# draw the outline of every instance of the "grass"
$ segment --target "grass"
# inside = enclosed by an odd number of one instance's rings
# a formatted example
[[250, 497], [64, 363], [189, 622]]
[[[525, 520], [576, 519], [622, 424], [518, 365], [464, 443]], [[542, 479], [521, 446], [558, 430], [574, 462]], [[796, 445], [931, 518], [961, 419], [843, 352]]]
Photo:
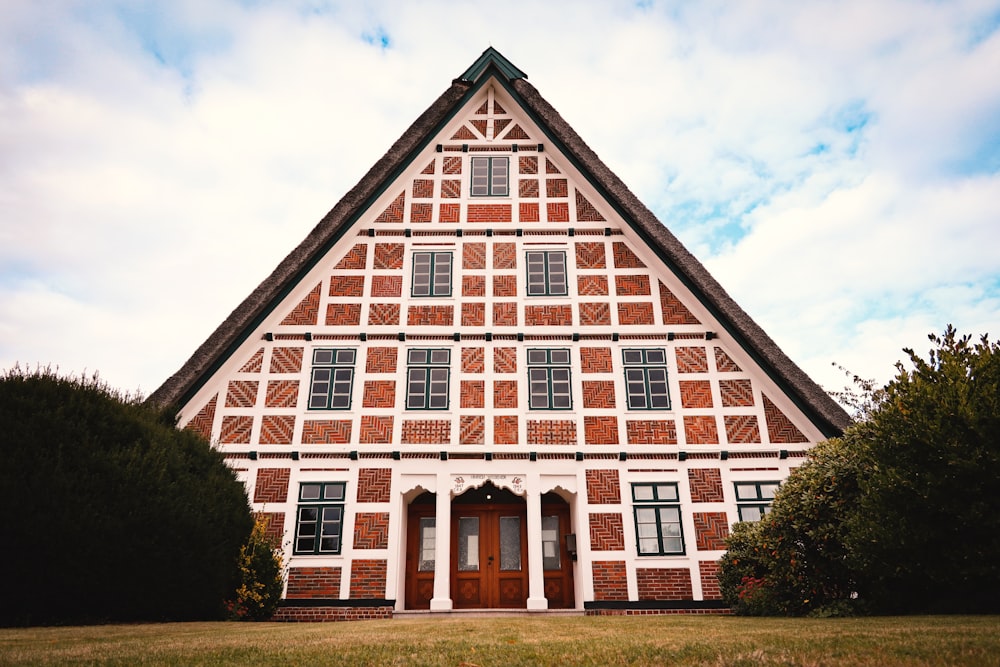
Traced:
[[888, 667], [910, 665], [1000, 666], [1000, 616], [937, 616], [834, 619], [766, 619], [716, 616], [570, 617], [516, 617], [439, 618], [411, 617], [387, 621], [316, 624], [190, 623], [28, 628], [0, 628], [0, 665], [282, 665], [418, 665], [458, 667], [536, 665], [694, 665], [751, 667], [776, 665]]

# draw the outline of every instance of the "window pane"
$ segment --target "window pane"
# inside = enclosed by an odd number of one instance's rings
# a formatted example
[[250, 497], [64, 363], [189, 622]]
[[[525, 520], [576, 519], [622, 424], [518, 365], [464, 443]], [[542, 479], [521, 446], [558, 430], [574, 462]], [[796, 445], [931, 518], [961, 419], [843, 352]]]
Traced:
[[678, 537], [670, 537], [663, 540], [664, 547], [663, 551], [666, 553], [683, 553], [683, 540]]
[[554, 350], [551, 350], [551, 364], [570, 364], [570, 354], [569, 350], [563, 349], [558, 349]]
[[430, 294], [431, 253], [414, 253], [413, 260], [413, 294], [416, 296], [426, 296]]
[[656, 490], [657, 498], [662, 501], [676, 501], [678, 498], [677, 486], [670, 484], [672, 485], [657, 485]]
[[336, 362], [339, 364], [354, 364], [356, 351], [352, 349], [342, 349], [336, 351]]
[[318, 349], [313, 351], [313, 364], [329, 364], [333, 362], [334, 354], [334, 350], [324, 349]]
[[624, 350], [623, 353], [624, 364], [641, 364], [643, 360], [642, 350]]
[[636, 508], [636, 519], [638, 523], [656, 523], [656, 510], [653, 508]]
[[521, 571], [521, 534], [520, 517], [499, 517], [500, 541], [500, 571]]
[[300, 500], [315, 500], [319, 499], [321, 486], [320, 484], [302, 484], [300, 487]]
[[654, 538], [639, 539], [639, 545], [638, 550], [640, 554], [656, 554], [660, 552], [658, 539]]
[[427, 364], [427, 350], [419, 349], [412, 349], [408, 351], [408, 364]]
[[446, 364], [450, 363], [450, 350], [432, 350], [430, 354], [431, 354], [431, 363], [436, 364]]
[[759, 507], [755, 506], [740, 506], [738, 509], [741, 522], [742, 521], [757, 521], [761, 519], [762, 513]]
[[737, 500], [753, 500], [758, 499], [758, 494], [757, 485], [754, 483], [737, 483], [735, 486]]
[[547, 357], [546, 350], [536, 349], [528, 349], [528, 364], [543, 364], [547, 362]]
[[343, 500], [345, 495], [345, 484], [325, 484], [323, 495], [324, 500], [334, 501]]
[[651, 349], [646, 351], [646, 362], [652, 365], [659, 364], [665, 364], [666, 361], [665, 356], [665, 351], [660, 349]]
[[654, 496], [652, 486], [644, 485], [641, 486], [637, 485], [633, 487], [633, 498], [636, 500], [653, 500]]
[[542, 532], [543, 570], [559, 570], [561, 566], [560, 559], [559, 516], [542, 516]]
[[436, 538], [435, 529], [435, 517], [422, 517], [420, 520], [419, 532], [420, 540], [420, 559], [418, 567], [418, 571], [425, 572], [434, 571], [435, 563]]
[[554, 295], [563, 295], [567, 294], [566, 266], [565, 265], [565, 254], [560, 252], [551, 252], [547, 253], [548, 263], [548, 272], [549, 294]]
[[460, 517], [458, 535], [458, 567], [459, 571], [479, 571], [479, 517]]
[[779, 484], [773, 483], [763, 483], [760, 485], [761, 497], [763, 499], [772, 499], [774, 498], [779, 487]]
[[472, 196], [484, 196], [489, 194], [489, 175], [488, 158], [482, 157], [475, 157], [471, 158], [472, 180], [471, 192]]

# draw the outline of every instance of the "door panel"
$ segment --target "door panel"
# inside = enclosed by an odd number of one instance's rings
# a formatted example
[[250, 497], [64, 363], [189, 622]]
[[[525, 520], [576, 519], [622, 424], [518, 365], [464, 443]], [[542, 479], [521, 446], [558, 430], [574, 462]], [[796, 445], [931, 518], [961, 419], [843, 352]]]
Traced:
[[566, 535], [571, 532], [568, 506], [563, 503], [557, 504], [542, 504], [542, 542], [544, 578], [544, 592], [549, 608], [573, 608], [575, 604], [573, 577], [573, 564], [566, 545]]
[[435, 520], [433, 507], [411, 506], [408, 517], [408, 527], [406, 561], [405, 607], [409, 609], [428, 609], [434, 593], [434, 572], [436, 563]]
[[527, 600], [527, 565], [525, 511], [523, 507], [489, 507], [455, 506], [453, 513], [453, 530], [457, 539], [453, 542], [452, 600], [455, 608], [495, 608], [500, 607], [525, 608]]

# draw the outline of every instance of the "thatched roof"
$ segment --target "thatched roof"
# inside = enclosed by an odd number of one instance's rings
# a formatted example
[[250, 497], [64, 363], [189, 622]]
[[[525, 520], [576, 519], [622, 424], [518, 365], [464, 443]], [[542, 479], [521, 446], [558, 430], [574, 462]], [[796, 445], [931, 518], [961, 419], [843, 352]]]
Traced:
[[598, 157], [526, 79], [526, 75], [490, 47], [406, 130], [390, 149], [317, 225], [314, 229], [198, 348], [189, 360], [147, 399], [159, 405], [180, 405], [189, 399], [297, 283], [311, 269], [399, 174], [490, 76], [513, 95], [548, 137], [713, 314], [733, 338], [769, 375], [826, 436], [838, 435], [851, 421], [842, 408], [777, 347], [775, 343], [726, 292], [705, 268]]

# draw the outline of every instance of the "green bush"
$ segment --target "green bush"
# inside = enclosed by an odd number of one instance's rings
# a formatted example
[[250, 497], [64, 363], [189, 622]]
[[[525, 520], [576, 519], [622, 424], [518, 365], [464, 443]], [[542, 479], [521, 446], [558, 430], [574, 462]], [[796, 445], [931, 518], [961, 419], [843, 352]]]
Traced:
[[279, 538], [268, 534], [269, 517], [263, 514], [257, 514], [250, 537], [240, 550], [239, 564], [241, 580], [233, 598], [226, 603], [229, 619], [234, 620], [246, 620], [257, 621], [270, 619], [278, 606], [284, 586], [284, 553]]
[[31, 372], [16, 368], [0, 374], [0, 454], [0, 504], [5, 512], [0, 570], [8, 574], [0, 607], [0, 624], [34, 624], [219, 618], [223, 612], [223, 602], [237, 585], [239, 550], [251, 531], [252, 521], [244, 488], [220, 455], [200, 435], [175, 429], [172, 414], [143, 404], [138, 398], [117, 392], [96, 378], [62, 378], [46, 368]]

